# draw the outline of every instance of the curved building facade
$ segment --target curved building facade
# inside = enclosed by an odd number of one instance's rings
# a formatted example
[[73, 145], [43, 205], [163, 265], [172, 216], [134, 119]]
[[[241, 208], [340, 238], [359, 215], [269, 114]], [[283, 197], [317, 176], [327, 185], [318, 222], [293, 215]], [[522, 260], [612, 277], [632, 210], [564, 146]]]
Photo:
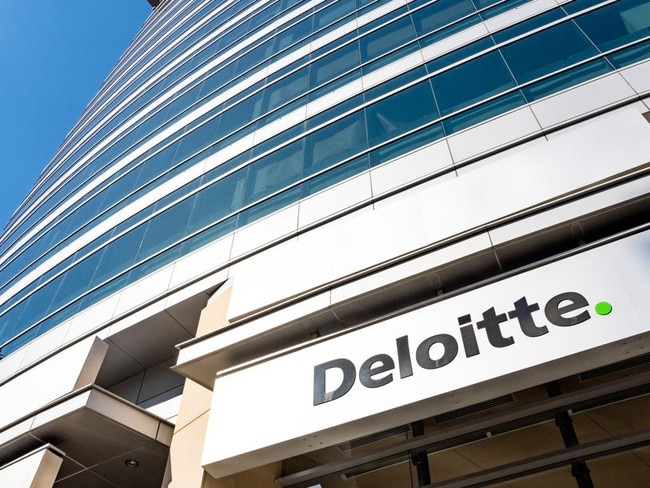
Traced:
[[155, 3], [152, 14], [8, 223], [0, 240], [0, 396], [9, 406], [0, 412], [0, 486], [112, 487], [315, 486], [327, 487], [522, 486], [644, 486], [650, 474], [648, 330], [650, 175], [650, 2], [642, 0], [301, 0], [165, 1]]

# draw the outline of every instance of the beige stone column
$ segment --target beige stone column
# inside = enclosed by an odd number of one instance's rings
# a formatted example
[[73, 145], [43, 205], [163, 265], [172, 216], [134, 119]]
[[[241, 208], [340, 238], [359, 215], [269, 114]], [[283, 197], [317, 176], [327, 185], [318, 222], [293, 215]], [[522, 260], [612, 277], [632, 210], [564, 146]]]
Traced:
[[[170, 448], [170, 457], [169, 461], [171, 480], [168, 488], [198, 488], [202, 486], [204, 472], [200, 464], [212, 394], [210, 390], [186, 378], [178, 416]], [[228, 324], [227, 313], [231, 292], [230, 286], [226, 282], [209, 301], [207, 306], [201, 313], [197, 330], [197, 338]]]
[[[169, 488], [275, 488], [274, 481], [280, 474], [281, 462], [217, 480], [213, 478], [202, 469], [200, 464], [213, 392], [191, 380], [186, 379], [177, 421], [170, 449], [169, 471], [170, 479]], [[228, 325], [227, 312], [231, 295], [231, 284], [227, 283], [217, 291], [201, 314], [196, 337], [200, 337]]]

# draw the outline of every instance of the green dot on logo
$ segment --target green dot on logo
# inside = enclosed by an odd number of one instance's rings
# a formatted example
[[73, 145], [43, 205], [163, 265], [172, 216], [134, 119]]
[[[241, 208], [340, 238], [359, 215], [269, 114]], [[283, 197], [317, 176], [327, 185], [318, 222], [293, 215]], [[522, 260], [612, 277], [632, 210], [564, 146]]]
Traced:
[[610, 314], [612, 310], [612, 306], [610, 303], [606, 302], [600, 302], [595, 305], [595, 312], [600, 315], [606, 315]]

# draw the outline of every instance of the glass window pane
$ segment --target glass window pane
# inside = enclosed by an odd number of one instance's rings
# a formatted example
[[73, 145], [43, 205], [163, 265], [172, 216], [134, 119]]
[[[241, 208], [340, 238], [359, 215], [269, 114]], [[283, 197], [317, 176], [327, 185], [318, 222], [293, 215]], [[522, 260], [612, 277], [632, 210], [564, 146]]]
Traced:
[[177, 148], [180, 143], [180, 139], [163, 149], [152, 155], [153, 151], [159, 149], [157, 148], [153, 149], [150, 153], [149, 159], [142, 164], [137, 179], [136, 187], [141, 188], [155, 179], [163, 172], [171, 166], [173, 162], [173, 156], [176, 152]]
[[330, 123], [330, 121], [345, 113], [353, 111], [363, 104], [364, 100], [362, 95], [360, 94], [347, 99], [331, 108], [325, 110], [306, 120], [304, 130], [310, 130], [323, 124]]
[[257, 14], [256, 13], [254, 24], [259, 27], [262, 23], [267, 21], [277, 15], [280, 11], [280, 2], [275, 2], [269, 6], [265, 7], [263, 11]]
[[528, 86], [522, 89], [523, 92], [529, 102], [535, 100], [542, 98], [550, 94], [575, 85], [595, 77], [606, 73], [612, 71], [612, 67], [606, 61], [599, 59], [564, 72]]
[[311, 80], [310, 87], [314, 88], [359, 65], [360, 61], [359, 50], [357, 42], [353, 42], [312, 63], [311, 68]]
[[309, 180], [302, 185], [302, 192], [304, 196], [308, 196], [364, 171], [369, 168], [368, 155], [363, 155], [325, 172]]
[[138, 168], [132, 170], [120, 178], [112, 182], [107, 191], [106, 199], [105, 200], [106, 206], [109, 206], [113, 204], [123, 197], [130, 193], [135, 187], [137, 180]]
[[182, 254], [184, 255], [198, 249], [206, 244], [215, 240], [233, 231], [235, 227], [237, 216], [235, 216], [227, 219], [202, 231], [198, 234], [187, 240], [182, 244]]
[[253, 49], [246, 54], [242, 56], [237, 60], [234, 75], [238, 76], [264, 60], [266, 55], [265, 49], [271, 52], [273, 47], [271, 43], [264, 45], [264, 44], [258, 47]]
[[575, 13], [588, 8], [602, 2], [604, 0], [574, 0], [569, 2], [565, 2], [562, 7], [565, 10], [570, 14]]
[[328, 167], [334, 163], [341, 161], [350, 156], [366, 149], [367, 145], [366, 129], [363, 111], [358, 111], [309, 135], [306, 140], [305, 169], [305, 176], [313, 174]]
[[[532, 0], [509, 0], [495, 6], [481, 13], [482, 19], [488, 19], [496, 16], [508, 10], [514, 9], [519, 6]], [[481, 3], [486, 3], [485, 1]]]
[[199, 177], [180, 187], [163, 197], [158, 200], [154, 205], [154, 211], [159, 210], [175, 202], [190, 193], [199, 186], [199, 183], [201, 178]]
[[472, 13], [476, 10], [471, 0], [440, 0], [424, 8], [414, 12], [411, 14], [416, 31], [418, 35], [424, 35], [447, 25], [452, 22]]
[[37, 328], [32, 328], [22, 334], [14, 340], [2, 348], [2, 354], [5, 356], [10, 354], [14, 352], [29, 342], [37, 336]]
[[45, 285], [37, 291], [29, 298], [29, 302], [24, 311], [20, 319], [24, 327], [35, 323], [44, 316], [49, 309], [51, 303], [59, 287], [63, 280], [64, 275], [60, 275]]
[[514, 81], [501, 57], [498, 52], [492, 52], [433, 77], [432, 82], [441, 114], [445, 115], [489, 97], [515, 86]]
[[372, 72], [378, 69], [401, 59], [412, 53], [417, 52], [420, 48], [418, 42], [413, 41], [394, 50], [388, 54], [377, 58], [363, 66], [362, 71], [364, 75]]
[[516, 24], [515, 25], [494, 33], [493, 38], [497, 43], [501, 43], [527, 33], [555, 21], [565, 17], [565, 13], [559, 8], [557, 8], [543, 13], [532, 18]]
[[81, 308], [85, 308], [93, 304], [110, 295], [114, 292], [122, 288], [126, 283], [127, 274], [124, 274], [106, 283], [87, 295], [81, 300]]
[[303, 158], [304, 156], [303, 145], [303, 140], [301, 139], [257, 161], [250, 166], [246, 187], [245, 196], [245, 204], [251, 203], [276, 191], [298, 180], [302, 177]]
[[373, 167], [379, 164], [389, 161], [409, 152], [442, 138], [444, 135], [442, 125], [439, 123], [432, 126], [422, 129], [390, 143], [380, 148], [375, 150], [370, 153], [370, 162]]
[[50, 316], [39, 324], [37, 328], [37, 335], [40, 335], [50, 330], [54, 327], [60, 324], [67, 319], [73, 316], [80, 308], [80, 300], [67, 306], [61, 310]]
[[[358, 33], [362, 36], [385, 24], [387, 24], [396, 19], [408, 11], [407, 6], [402, 6], [384, 13], [377, 18], [374, 14], [372, 20], [359, 26]], [[379, 0], [379, 2], [375, 2], [368, 10], [375, 9], [376, 12], [382, 12], [382, 9], [378, 9], [381, 3], [388, 3], [389, 0]], [[365, 15], [360, 12], [357, 12], [357, 15]]]
[[356, 0], [358, 10], [359, 9], [360, 9], [364, 6], [369, 4], [373, 2], [375, 0]]
[[246, 210], [240, 214], [237, 223], [237, 228], [242, 227], [250, 223], [298, 201], [301, 196], [301, 188], [298, 186], [283, 192], [269, 199]]
[[641, 38], [650, 34], [650, 3], [646, 0], [623, 0], [598, 9], [577, 18], [576, 22], [585, 32], [590, 39], [603, 51], [611, 49]]
[[173, 162], [179, 162], [196, 153], [198, 150], [206, 147], [213, 142], [214, 142], [219, 124], [220, 118], [218, 117], [211, 120], [183, 135], [183, 137], [179, 142], [177, 150], [173, 157]]
[[116, 226], [112, 236], [117, 235], [127, 229], [141, 221], [143, 221], [152, 214], [154, 210], [155, 204], [152, 204], [130, 217], [120, 223]]
[[154, 271], [159, 269], [177, 259], [180, 254], [181, 248], [181, 244], [177, 244], [151, 259], [149, 259], [134, 268], [128, 273], [127, 284], [133, 283], [141, 278]]
[[261, 112], [262, 92], [259, 93], [250, 97], [225, 111], [221, 116], [221, 121], [219, 127], [219, 131], [220, 135], [225, 135], [242, 127], [259, 116]]
[[264, 92], [263, 112], [267, 112], [289, 101], [307, 91], [309, 84], [309, 67], [305, 67], [300, 69], [292, 74], [270, 86]]
[[424, 81], [371, 105], [366, 108], [370, 146], [373, 146], [437, 118], [438, 114], [429, 81]]
[[364, 92], [364, 101], [370, 101], [407, 84], [419, 78], [426, 76], [427, 72], [423, 66], [419, 66], [419, 67], [412, 69], [405, 73], [399, 75], [375, 87], [369, 89]]
[[628, 48], [608, 56], [607, 59], [617, 68], [621, 68], [645, 59], [650, 58], [650, 41], [646, 41]]
[[99, 264], [91, 281], [91, 286], [95, 286], [100, 284], [105, 280], [124, 270], [134, 262], [136, 254], [139, 248], [146, 226], [140, 225], [117, 239], [107, 246], [102, 253]]
[[481, 20], [478, 14], [475, 14], [461, 21], [459, 21], [448, 27], [444, 28], [424, 37], [420, 38], [418, 42], [422, 48], [423, 47], [433, 44], [453, 35], [463, 31], [474, 25], [480, 24]]
[[252, 148], [250, 157], [256, 157], [268, 151], [272, 151], [276, 148], [281, 146], [286, 142], [295, 137], [302, 135], [305, 129], [305, 123], [300, 123], [261, 142]]
[[[14, 336], [24, 329], [26, 324], [20, 320], [23, 312], [29, 301], [25, 300], [12, 309], [4, 314], [0, 319], [0, 335], [4, 340]], [[3, 347], [2, 352], [4, 354], [9, 354]]]
[[329, 5], [318, 13], [315, 20], [315, 29], [318, 29], [327, 25], [350, 13], [355, 10], [355, 2], [340, 2], [340, 1]]
[[[361, 75], [361, 69], [355, 69], [341, 76], [340, 76], [334, 80], [322, 85], [318, 88], [310, 92], [306, 97], [310, 102], [318, 99], [329, 93], [330, 93], [337, 89], [346, 85], [352, 81], [358, 79]], [[301, 102], [301, 104], [305, 102]]]
[[455, 50], [448, 54], [441, 56], [426, 64], [426, 68], [430, 73], [434, 73], [481, 52], [489, 49], [494, 46], [493, 38], [487, 37], [471, 43], [459, 49]]
[[67, 303], [72, 299], [77, 297], [87, 290], [89, 286], [91, 278], [93, 274], [101, 256], [101, 252], [97, 252], [82, 261], [70, 269], [65, 273], [64, 278], [57, 292], [50, 310], [54, 310]]
[[408, 15], [365, 36], [360, 39], [360, 44], [362, 60], [364, 62], [371, 60], [378, 56], [415, 38], [415, 31]]
[[[70, 227], [74, 229], [78, 228], [99, 214], [103, 208], [102, 204], [108, 191], [104, 190], [85, 202], [72, 213], [70, 217], [68, 217]], [[62, 235], [59, 229], [64, 230], [62, 226], [56, 226], [47, 233], [51, 235], [49, 240], [50, 244], [57, 242]]]
[[447, 135], [451, 134], [506, 112], [523, 105], [525, 101], [523, 97], [519, 91], [515, 91], [486, 103], [478, 106], [447, 119], [443, 123]]
[[520, 83], [524, 83], [578, 62], [596, 54], [597, 50], [592, 45], [572, 22], [566, 22], [542, 31], [501, 48], [502, 53], [515, 77]]
[[189, 221], [189, 233], [194, 232], [212, 223], [237, 210], [241, 207], [243, 198], [243, 193], [246, 175], [248, 168], [244, 168], [216, 182], [197, 193], [194, 197], [195, 201]]
[[494, 4], [498, 3], [500, 0], [474, 0], [475, 3], [479, 9], [487, 7]]
[[185, 231], [193, 203], [193, 199], [185, 199], [157, 215], [150, 220], [137, 255], [136, 262], [147, 257], [182, 238], [185, 234]]
[[201, 96], [203, 97], [214, 92], [219, 88], [232, 79], [235, 67], [235, 63], [231, 63], [225, 66], [220, 65], [213, 70], [211, 75], [202, 82]]
[[312, 16], [306, 19], [278, 34], [275, 39], [275, 46], [274, 48], [275, 52], [279, 52], [280, 50], [284, 49], [297, 41], [309, 35], [312, 31], [312, 25], [313, 21]]

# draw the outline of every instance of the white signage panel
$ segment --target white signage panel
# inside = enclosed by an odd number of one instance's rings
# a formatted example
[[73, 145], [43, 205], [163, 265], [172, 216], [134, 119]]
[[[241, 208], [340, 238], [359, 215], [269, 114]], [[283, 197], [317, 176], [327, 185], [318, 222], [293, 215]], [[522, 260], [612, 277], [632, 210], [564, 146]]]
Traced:
[[641, 353], [647, 342], [649, 315], [644, 306], [650, 294], [650, 232], [644, 232], [503, 280], [466, 293], [312, 345], [216, 378], [202, 464], [212, 475], [218, 477], [409, 422]]

